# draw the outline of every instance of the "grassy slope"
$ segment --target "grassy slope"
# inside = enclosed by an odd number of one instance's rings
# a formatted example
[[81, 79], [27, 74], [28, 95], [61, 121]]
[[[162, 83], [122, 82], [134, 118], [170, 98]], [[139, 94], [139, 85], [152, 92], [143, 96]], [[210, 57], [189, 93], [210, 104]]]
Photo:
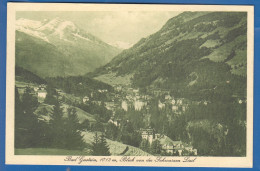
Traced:
[[[85, 120], [87, 119], [91, 122], [96, 122], [96, 121], [93, 115], [92, 115], [88, 113], [83, 110], [76, 107], [73, 107], [76, 109], [78, 118], [80, 123], [81, 123]], [[67, 112], [67, 108], [70, 106], [66, 104], [63, 104], [62, 106], [64, 110], [65, 114], [66, 115], [67, 115], [66, 110]]]
[[[50, 117], [53, 110], [53, 106], [52, 105], [44, 104], [46, 103], [41, 103], [36, 110], [36, 112], [35, 113], [41, 116], [41, 117], [47, 119], [45, 120], [49, 120]], [[88, 119], [91, 122], [96, 122], [96, 121], [93, 115], [90, 114], [76, 107], [75, 107], [79, 121], [81, 124], [84, 120]], [[62, 107], [64, 112], [64, 116], [67, 117], [67, 108], [70, 106], [66, 104], [62, 104]], [[39, 112], [43, 110], [44, 107], [48, 112], [47, 114], [43, 114]]]
[[[86, 150], [88, 149], [82, 151], [74, 150], [59, 149], [45, 148], [28, 148], [24, 149], [15, 149], [15, 155], [82, 155], [87, 156], [91, 155], [90, 152], [90, 150]], [[151, 155], [147, 153], [138, 148], [120, 143], [121, 142], [114, 141], [107, 139], [106, 139], [109, 146], [110, 150], [112, 156], [120, 156], [123, 151], [128, 147], [130, 149], [123, 155], [126, 156], [149, 156]], [[90, 145], [93, 140], [94, 133], [92, 132], [84, 132], [82, 133], [84, 141]]]
[[[132, 146], [120, 143], [121, 142], [114, 141], [107, 139], [106, 139], [110, 149], [110, 151], [113, 156], [117, 156], [121, 154], [126, 148], [128, 146], [129, 150], [123, 155], [127, 156], [147, 156], [151, 155], [147, 153], [138, 148]], [[90, 144], [93, 140], [94, 134], [93, 132], [83, 132], [82, 134], [85, 142]]]

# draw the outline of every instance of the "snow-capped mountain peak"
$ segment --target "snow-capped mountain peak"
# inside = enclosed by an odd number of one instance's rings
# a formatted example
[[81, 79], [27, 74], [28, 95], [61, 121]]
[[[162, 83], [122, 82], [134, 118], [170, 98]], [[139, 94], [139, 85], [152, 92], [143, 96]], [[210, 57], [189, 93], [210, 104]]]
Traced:
[[76, 32], [76, 26], [74, 25], [75, 24], [69, 21], [63, 21], [65, 22], [61, 22], [55, 30], [54, 34], [59, 35], [60, 39], [62, 39], [64, 35], [66, 30], [70, 30], [74, 32], [75, 30]]
[[[34, 37], [39, 38], [43, 40], [56, 46], [58, 42], [61, 43], [68, 43], [75, 44], [79, 43], [81, 45], [85, 43], [90, 44], [94, 44], [100, 46], [107, 46], [107, 43], [105, 43], [89, 33], [84, 30], [77, 27], [73, 22], [65, 20], [62, 19], [58, 17], [50, 20], [49, 19], [45, 19], [40, 21], [36, 21], [27, 19], [22, 19], [22, 18], [16, 21], [16, 30], [27, 34]], [[124, 49], [121, 47], [127, 48], [129, 45], [120, 42], [113, 46], [116, 47], [120, 47], [120, 49]]]
[[56, 26], [57, 28], [57, 25], [62, 21], [58, 18], [56, 18], [48, 22], [39, 28], [37, 29], [40, 31], [48, 30], [51, 31], [55, 29]]
[[16, 30], [23, 32], [34, 37], [40, 38], [41, 39], [47, 42], [49, 42], [49, 41], [45, 34], [38, 31], [36, 30], [42, 26], [42, 22], [40, 21], [31, 20], [22, 18], [21, 18], [16, 21]]
[[48, 22], [44, 25], [37, 30], [42, 31], [50, 34], [59, 35], [60, 39], [62, 39], [65, 31], [68, 30], [75, 31], [76, 29], [76, 27], [74, 23], [70, 21], [65, 21], [59, 18], [56, 18]]
[[52, 38], [56, 36], [58, 36], [58, 38], [64, 40], [68, 40], [64, 37], [66, 33], [70, 33], [68, 35], [72, 33], [76, 33], [79, 31], [78, 30], [74, 23], [70, 21], [66, 21], [59, 18], [55, 18], [51, 20], [44, 19], [43, 21], [30, 20], [28, 19], [21, 18], [16, 21], [16, 30], [23, 32], [30, 35], [44, 40], [48, 42], [49, 42], [49, 36], [52, 36]]
[[31, 20], [23, 18], [21, 18], [17, 20], [16, 23], [16, 27], [22, 27], [30, 29], [36, 29], [42, 26], [42, 22], [40, 21]]

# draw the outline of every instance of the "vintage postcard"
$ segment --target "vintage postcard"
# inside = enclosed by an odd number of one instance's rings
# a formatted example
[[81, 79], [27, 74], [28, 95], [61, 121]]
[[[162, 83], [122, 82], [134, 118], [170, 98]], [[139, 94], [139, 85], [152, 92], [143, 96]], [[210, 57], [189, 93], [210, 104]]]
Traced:
[[254, 10], [253, 6], [168, 5], [116, 4], [100, 4], [8, 3], [7, 44], [6, 148], [6, 164], [67, 165], [119, 166], [205, 167], [252, 167], [253, 157], [253, 26]]

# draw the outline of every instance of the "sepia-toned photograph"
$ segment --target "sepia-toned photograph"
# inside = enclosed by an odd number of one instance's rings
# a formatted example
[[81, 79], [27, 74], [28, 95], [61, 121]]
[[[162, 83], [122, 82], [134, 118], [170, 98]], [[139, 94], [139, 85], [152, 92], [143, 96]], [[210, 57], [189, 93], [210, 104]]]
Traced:
[[[234, 167], [252, 167], [253, 89], [253, 7], [234, 6], [224, 8], [212, 6], [199, 8], [194, 6], [158, 5], [118, 5], [81, 4], [72, 6], [68, 4], [55, 10], [55, 5], [29, 4], [10, 3], [9, 7], [7, 61], [7, 125], [8, 143], [7, 156], [11, 156], [8, 161], [12, 164], [12, 158], [39, 158], [31, 164], [63, 164], [68, 161], [70, 164], [109, 165], [187, 166], [214, 166], [219, 166], [213, 163], [198, 164], [209, 158], [227, 162]], [[50, 163], [40, 162], [42, 158], [51, 159]], [[246, 162], [234, 162], [230, 159], [245, 160]], [[60, 162], [55, 163], [54, 158], [60, 158]], [[97, 163], [87, 163], [97, 159]]]

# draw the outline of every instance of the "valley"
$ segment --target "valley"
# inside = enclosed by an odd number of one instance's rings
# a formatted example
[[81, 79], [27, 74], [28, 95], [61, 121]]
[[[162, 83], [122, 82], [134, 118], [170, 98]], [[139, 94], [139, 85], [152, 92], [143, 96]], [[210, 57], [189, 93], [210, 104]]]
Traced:
[[[246, 143], [247, 71], [247, 55], [246, 14], [241, 12], [184, 12], [172, 18], [157, 32], [141, 40], [132, 47], [121, 52], [95, 38], [89, 34], [84, 34], [71, 23], [65, 23], [69, 30], [61, 29], [64, 23], [59, 20], [55, 20], [45, 24], [39, 23], [29, 30], [36, 30], [28, 35], [28, 30], [24, 31], [25, 27], [22, 23], [17, 32], [16, 73], [16, 102], [18, 110], [24, 111], [21, 115], [28, 113], [36, 119], [32, 122], [39, 126], [38, 133], [40, 142], [35, 142], [28, 146], [21, 136], [16, 138], [22, 142], [15, 145], [19, 154], [33, 154], [31, 148], [40, 148], [82, 151], [88, 155], [166, 156], [246, 156]], [[91, 40], [98, 44], [96, 51], [103, 53], [90, 57], [83, 56], [82, 48], [85, 56], [87, 50], [93, 49], [93, 44], [85, 43]], [[23, 122], [18, 120], [17, 132], [30, 129]], [[63, 23], [54, 28], [50, 27], [53, 23]], [[76, 46], [71, 46], [71, 41], [77, 42]], [[91, 63], [92, 68], [84, 62], [85, 60]], [[18, 43], [26, 39], [28, 44]], [[46, 30], [39, 35], [38, 30]], [[113, 53], [105, 52], [114, 49]], [[39, 55], [39, 49], [44, 50]], [[102, 56], [109, 54], [109, 58]], [[43, 56], [37, 58], [33, 55]], [[27, 46], [36, 47], [32, 49]], [[56, 32], [61, 30], [65, 32]]]

